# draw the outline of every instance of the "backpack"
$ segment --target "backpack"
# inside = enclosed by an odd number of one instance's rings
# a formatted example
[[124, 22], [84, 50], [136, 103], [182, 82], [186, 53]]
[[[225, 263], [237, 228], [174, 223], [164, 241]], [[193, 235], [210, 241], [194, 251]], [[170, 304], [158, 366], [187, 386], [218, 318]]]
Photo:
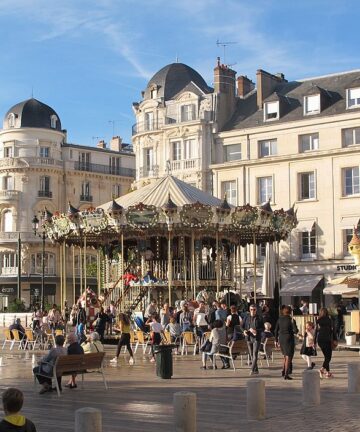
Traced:
[[234, 328], [236, 328], [234, 327], [240, 325], [240, 319], [238, 314], [237, 313], [235, 314], [231, 314], [231, 318], [229, 327]]

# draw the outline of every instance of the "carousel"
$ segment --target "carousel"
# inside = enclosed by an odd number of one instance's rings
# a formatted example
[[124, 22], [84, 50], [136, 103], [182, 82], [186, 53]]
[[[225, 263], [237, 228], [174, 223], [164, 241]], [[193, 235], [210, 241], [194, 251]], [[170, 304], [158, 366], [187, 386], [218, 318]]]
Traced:
[[[242, 285], [241, 268], [242, 248], [252, 245], [254, 271], [256, 275], [256, 245], [271, 243], [277, 244], [286, 239], [291, 231], [298, 224], [294, 209], [273, 211], [269, 203], [256, 207], [248, 204], [236, 207], [229, 205], [226, 199], [220, 200], [172, 176], [168, 175], [144, 187], [98, 207], [80, 211], [70, 204], [67, 213], [53, 213], [45, 210], [42, 223], [48, 237], [53, 241], [62, 245], [65, 257], [67, 247], [80, 249], [82, 265], [82, 285], [86, 289], [86, 256], [90, 248], [98, 250], [97, 293], [101, 304], [107, 305], [112, 301], [123, 310], [134, 310], [151, 298], [172, 304], [177, 300], [196, 298], [200, 292], [211, 293], [218, 299], [224, 291], [237, 289], [241, 293]], [[64, 275], [62, 298], [69, 292]], [[61, 273], [67, 274], [64, 268]]]

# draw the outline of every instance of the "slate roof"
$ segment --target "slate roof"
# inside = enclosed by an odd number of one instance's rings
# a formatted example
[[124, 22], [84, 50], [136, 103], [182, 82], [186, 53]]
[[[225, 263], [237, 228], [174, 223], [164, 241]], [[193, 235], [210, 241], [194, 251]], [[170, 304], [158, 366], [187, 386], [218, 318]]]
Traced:
[[[263, 109], [257, 109], [257, 93], [255, 89], [243, 99], [238, 99], [236, 103], [236, 108], [232, 117], [222, 130], [242, 129], [300, 120], [305, 119], [329, 116], [341, 114], [349, 111], [346, 107], [346, 89], [356, 87], [360, 87], [360, 70], [359, 70], [299, 81], [295, 81], [279, 83], [272, 93], [264, 101], [282, 100], [286, 105], [286, 110], [280, 115], [280, 119], [272, 121], [264, 121], [264, 114]], [[304, 97], [313, 94], [318, 93], [326, 97], [326, 102], [320, 113], [309, 116], [304, 115]]]
[[214, 90], [209, 87], [199, 73], [187, 65], [180, 63], [173, 63], [164, 67], [160, 70], [149, 80], [144, 96], [144, 100], [151, 98], [150, 92], [153, 85], [157, 86], [157, 98], [164, 98], [164, 101], [170, 100], [192, 82], [197, 86], [205, 93], [210, 93]]
[[[61, 122], [59, 117], [57, 113], [49, 106], [37, 100], [38, 99], [31, 98], [15, 105], [9, 109], [4, 118], [4, 129], [8, 129], [8, 116], [10, 113], [14, 113], [17, 119], [20, 119], [20, 127], [26, 127], [43, 128], [56, 130], [61, 131]], [[56, 115], [58, 120], [57, 119], [56, 128], [51, 128], [51, 115]]]

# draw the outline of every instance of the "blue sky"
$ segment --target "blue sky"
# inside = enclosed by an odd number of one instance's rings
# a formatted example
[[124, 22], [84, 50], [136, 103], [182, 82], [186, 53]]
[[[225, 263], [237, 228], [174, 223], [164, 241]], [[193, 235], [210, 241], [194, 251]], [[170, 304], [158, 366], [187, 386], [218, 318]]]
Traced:
[[215, 41], [235, 42], [226, 48], [226, 61], [240, 74], [244, 74], [255, 80], [256, 70], [260, 68], [273, 73], [283, 72], [288, 80], [297, 79], [360, 68], [358, 23], [360, 16], [360, 4], [358, 0], [306, 0], [298, 1], [252, 0], [17, 0], [0, 0], [0, 33], [2, 65], [0, 72], [0, 113], [2, 117], [12, 105], [30, 97], [33, 90], [34, 97], [52, 106], [61, 118], [63, 128], [68, 129], [68, 142], [91, 145], [100, 137], [108, 142], [113, 131], [127, 142], [131, 140], [131, 126], [134, 122], [131, 103], [141, 100], [141, 93], [151, 76], [164, 66], [177, 58], [200, 72], [210, 86], [217, 55], [223, 57], [223, 50]]

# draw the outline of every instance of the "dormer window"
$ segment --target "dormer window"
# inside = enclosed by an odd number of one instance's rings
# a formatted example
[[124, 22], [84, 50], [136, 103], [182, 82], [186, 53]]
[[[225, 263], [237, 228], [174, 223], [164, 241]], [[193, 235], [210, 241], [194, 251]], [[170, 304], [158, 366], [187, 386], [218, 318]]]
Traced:
[[14, 113], [10, 113], [8, 116], [8, 127], [10, 128], [14, 128], [15, 126], [15, 115]]
[[52, 115], [51, 118], [51, 128], [56, 129], [57, 125], [57, 123], [58, 119], [56, 115]]
[[195, 104], [189, 104], [187, 105], [182, 105], [181, 108], [181, 121], [183, 122], [195, 120]]
[[279, 119], [279, 103], [278, 101], [276, 102], [271, 102], [265, 103], [264, 116], [264, 121], [268, 121], [275, 120]]
[[151, 99], [156, 99], [157, 97], [157, 88], [155, 87], [150, 90], [150, 95]]
[[355, 108], [360, 107], [360, 88], [353, 88], [347, 90], [347, 108]]
[[320, 93], [316, 95], [306, 96], [304, 99], [304, 114], [307, 115], [311, 115], [320, 113]]

